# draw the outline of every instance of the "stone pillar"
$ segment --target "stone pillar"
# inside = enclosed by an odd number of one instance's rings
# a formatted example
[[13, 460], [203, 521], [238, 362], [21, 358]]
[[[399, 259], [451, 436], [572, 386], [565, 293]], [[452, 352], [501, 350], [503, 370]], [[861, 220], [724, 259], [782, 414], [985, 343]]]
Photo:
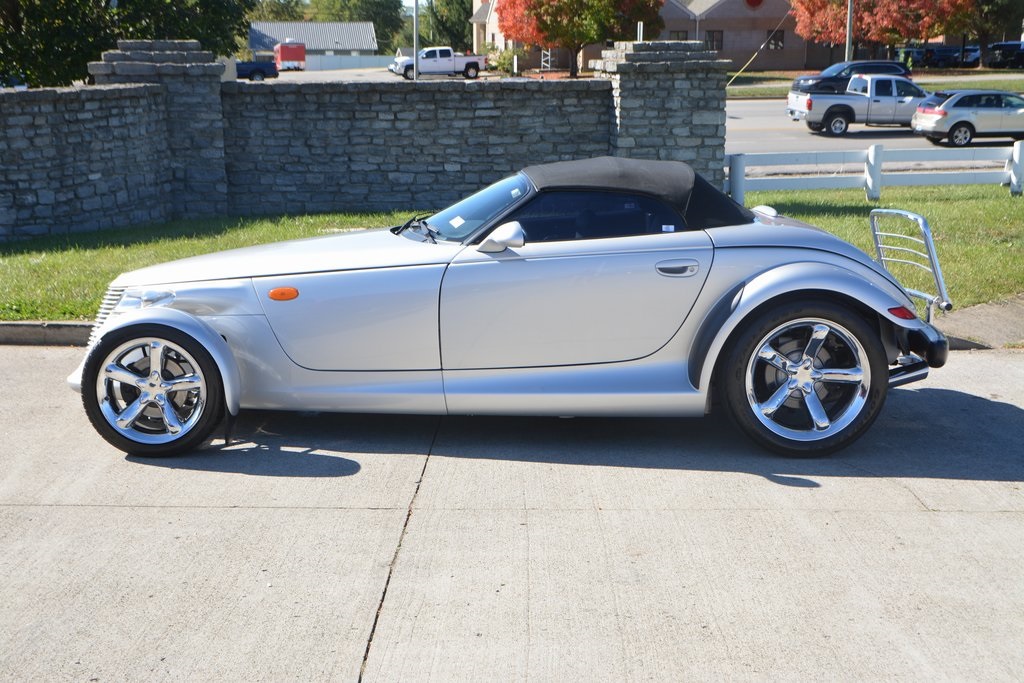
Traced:
[[616, 42], [613, 49], [602, 51], [602, 60], [591, 60], [591, 67], [611, 79], [613, 87], [614, 117], [610, 148], [614, 156], [685, 161], [715, 186], [721, 187], [724, 181], [725, 113], [727, 70], [732, 62], [716, 59], [716, 52], [705, 50], [703, 43], [695, 41], [657, 41], [653, 42]]
[[90, 63], [88, 69], [98, 85], [132, 83], [157, 83], [164, 87], [172, 183], [171, 196], [167, 198], [169, 215], [174, 218], [189, 218], [228, 214], [227, 183], [224, 144], [224, 123], [221, 99], [221, 75], [224, 69], [211, 52], [203, 51], [199, 42], [194, 40], [118, 40], [118, 50], [104, 52], [101, 62]]

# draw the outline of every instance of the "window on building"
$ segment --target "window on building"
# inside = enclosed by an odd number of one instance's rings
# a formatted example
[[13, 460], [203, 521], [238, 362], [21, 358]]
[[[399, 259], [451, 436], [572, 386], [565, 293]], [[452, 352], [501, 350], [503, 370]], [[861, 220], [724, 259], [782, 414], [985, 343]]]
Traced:
[[784, 47], [784, 31], [780, 30], [775, 30], [773, 31], [768, 31], [767, 34], [766, 46], [768, 50], [782, 50]]
[[678, 41], [684, 41], [688, 40], [688, 30], [673, 30], [669, 32], [669, 40]]
[[705, 32], [705, 44], [707, 49], [712, 50], [717, 50], [719, 51], [723, 49], [724, 41], [724, 32], [721, 30], [709, 30]]

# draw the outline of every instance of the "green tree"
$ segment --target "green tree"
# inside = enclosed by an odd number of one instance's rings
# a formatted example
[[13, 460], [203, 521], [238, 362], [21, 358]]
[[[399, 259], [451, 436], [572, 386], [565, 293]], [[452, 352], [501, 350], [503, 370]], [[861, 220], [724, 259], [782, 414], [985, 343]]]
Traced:
[[258, 0], [247, 16], [248, 21], [302, 21], [304, 17], [303, 4], [301, 0]]
[[247, 35], [249, 26], [247, 15], [255, 6], [257, 0], [118, 0], [116, 15], [119, 37], [135, 39], [198, 39], [204, 48], [220, 55], [231, 55], [236, 47], [237, 37]]
[[115, 48], [117, 39], [197, 39], [207, 49], [222, 55], [230, 54], [235, 50], [237, 37], [248, 33], [246, 14], [255, 4], [255, 0], [99, 0], [0, 0], [0, 64], [4, 70], [23, 75], [31, 86], [60, 86], [87, 78], [87, 64], [100, 58], [102, 51]]
[[612, 0], [528, 0], [527, 12], [535, 18], [538, 30], [546, 37], [550, 43], [569, 50], [571, 54], [570, 69], [570, 78], [578, 77], [578, 57], [584, 46], [603, 39], [616, 16]]
[[0, 7], [0, 70], [22, 77], [31, 86], [68, 85], [75, 81], [88, 78], [87, 63], [98, 59], [103, 51], [114, 48], [116, 40], [112, 13], [103, 1], [95, 0], [5, 0]]
[[472, 48], [472, 25], [468, 22], [472, 15], [472, 0], [434, 0], [428, 7], [428, 13], [438, 43], [450, 45], [456, 50], [466, 51]]
[[982, 67], [987, 59], [989, 43], [1004, 40], [1017, 40], [1024, 28], [1024, 3], [1019, 0], [968, 0], [946, 25], [947, 31], [952, 34], [960, 33], [977, 37], [981, 52], [978, 67]]

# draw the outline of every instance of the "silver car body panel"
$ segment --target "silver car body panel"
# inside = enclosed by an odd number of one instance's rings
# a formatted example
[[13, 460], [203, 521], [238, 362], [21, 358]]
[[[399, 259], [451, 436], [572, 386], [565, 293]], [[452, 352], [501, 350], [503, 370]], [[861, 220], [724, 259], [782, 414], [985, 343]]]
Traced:
[[[264, 277], [254, 279], [254, 287], [275, 335], [288, 355], [297, 365], [314, 370], [439, 370], [441, 366], [438, 330], [438, 292], [445, 269], [444, 264]], [[294, 287], [299, 293], [295, 299], [282, 301], [270, 299], [269, 291], [284, 287]], [[451, 245], [433, 245], [439, 252], [454, 253]]]
[[145, 268], [120, 275], [111, 285], [116, 287], [149, 286], [167, 283], [181, 283], [217, 279], [266, 277], [284, 274], [328, 272], [392, 267], [398, 264], [409, 266], [447, 263], [462, 245], [451, 243], [431, 243], [410, 232], [396, 235], [385, 229], [341, 233], [231, 250], [193, 257]]
[[713, 252], [710, 238], [702, 230], [621, 238], [529, 243], [519, 248], [488, 254], [470, 246], [455, 257], [443, 280], [440, 299], [440, 323], [443, 367], [447, 370], [543, 367], [618, 362], [649, 356], [667, 343], [688, 315], [712, 266]]

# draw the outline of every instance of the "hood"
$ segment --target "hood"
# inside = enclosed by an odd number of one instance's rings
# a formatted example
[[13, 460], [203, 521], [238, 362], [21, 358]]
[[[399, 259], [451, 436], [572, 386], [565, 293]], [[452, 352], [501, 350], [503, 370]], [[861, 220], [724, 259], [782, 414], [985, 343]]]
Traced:
[[122, 274], [111, 285], [118, 287], [128, 287], [305, 273], [447, 263], [463, 248], [463, 244], [440, 241], [436, 244], [423, 240], [417, 235], [407, 231], [398, 236], [385, 229], [342, 233], [231, 250], [178, 260]]

